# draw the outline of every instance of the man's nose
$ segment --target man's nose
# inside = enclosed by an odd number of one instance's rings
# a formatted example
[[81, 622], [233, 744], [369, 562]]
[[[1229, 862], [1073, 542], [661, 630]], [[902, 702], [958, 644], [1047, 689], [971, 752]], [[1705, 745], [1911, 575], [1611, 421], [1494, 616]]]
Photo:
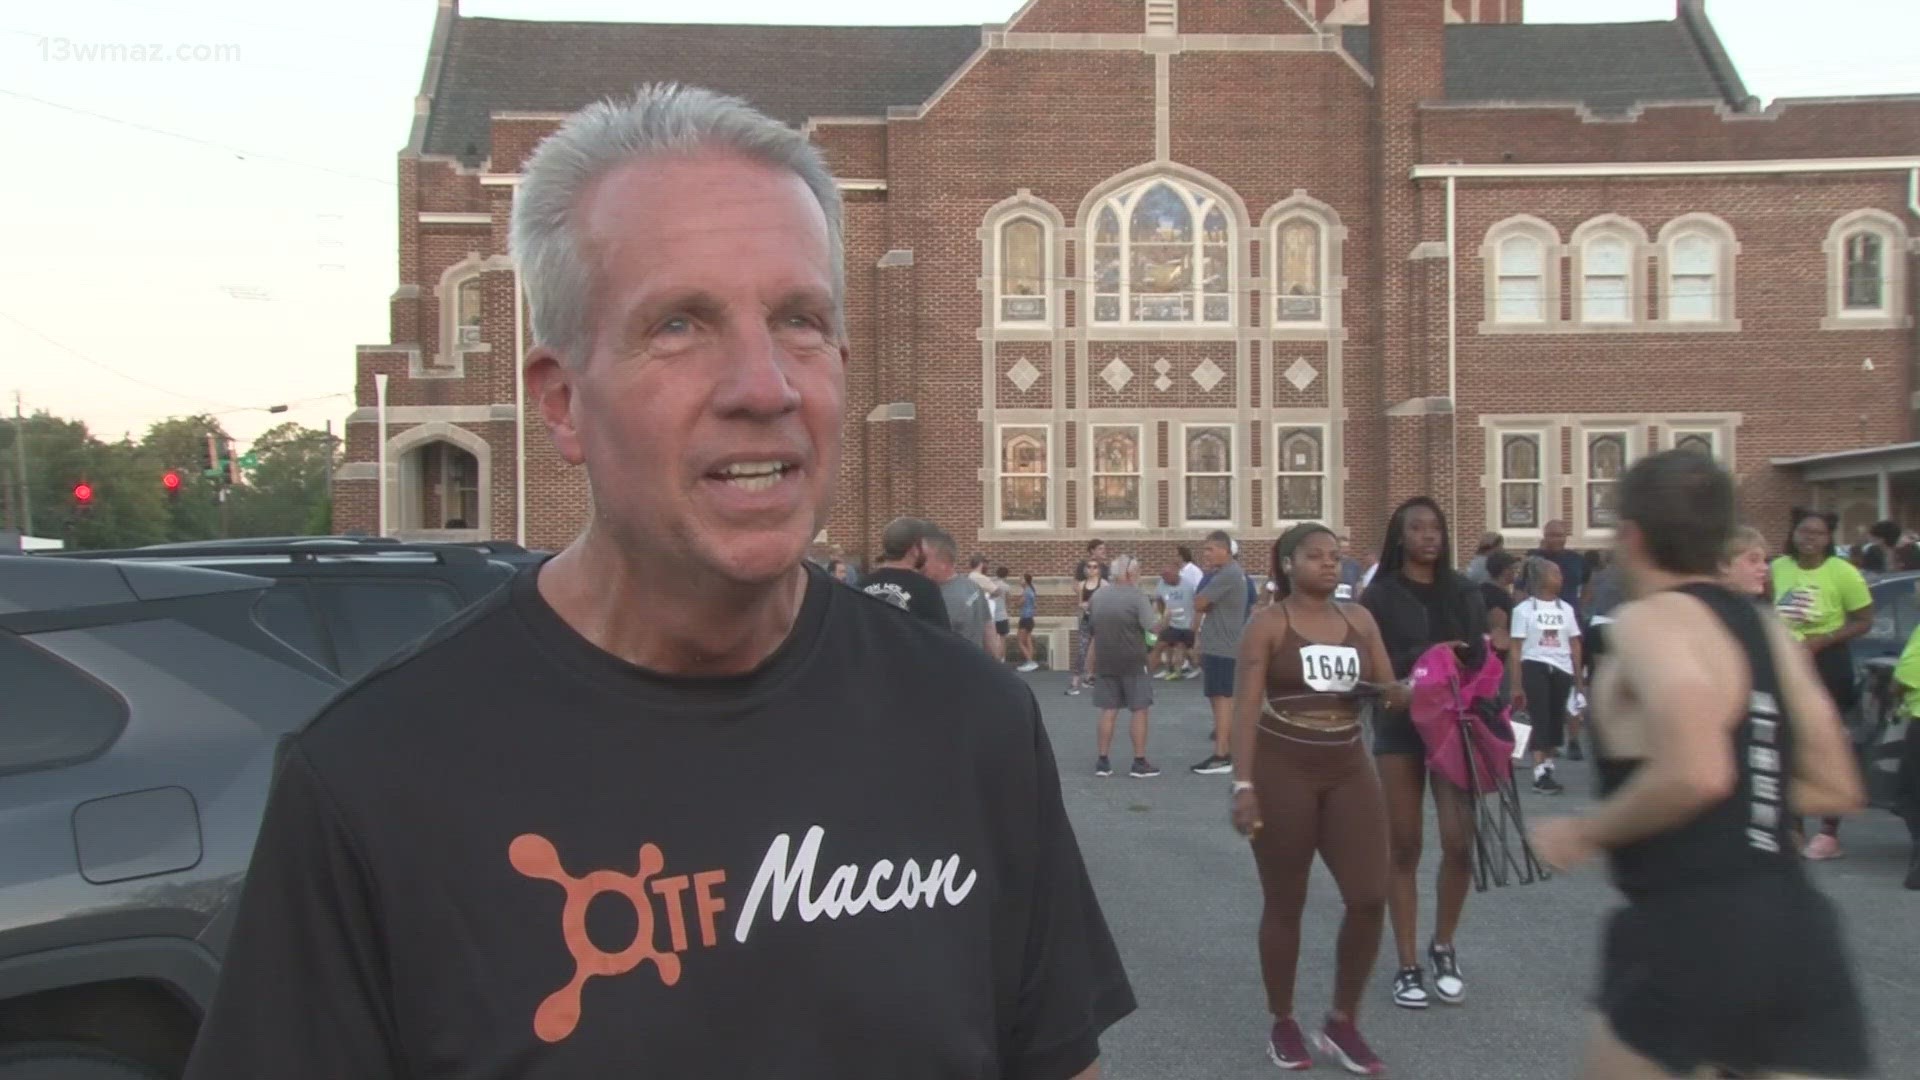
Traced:
[[715, 402], [717, 409], [726, 414], [752, 416], [777, 416], [796, 409], [800, 403], [799, 391], [788, 375], [789, 358], [771, 329], [758, 319], [735, 322], [725, 337]]

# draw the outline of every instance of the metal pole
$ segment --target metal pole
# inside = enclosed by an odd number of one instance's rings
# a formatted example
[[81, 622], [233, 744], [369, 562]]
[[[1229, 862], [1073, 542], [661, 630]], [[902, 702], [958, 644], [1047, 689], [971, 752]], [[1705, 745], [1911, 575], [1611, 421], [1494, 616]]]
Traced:
[[515, 542], [524, 547], [527, 541], [526, 506], [526, 433], [524, 392], [525, 338], [523, 324], [524, 298], [519, 270], [517, 264], [513, 272], [515, 355], [516, 366], [513, 375], [515, 414]]
[[389, 501], [389, 482], [387, 464], [387, 396], [388, 374], [377, 372], [374, 376], [376, 393], [377, 433], [377, 463], [378, 535], [384, 537], [388, 535]]
[[34, 536], [26, 452], [26, 432], [21, 393], [16, 390], [15, 431], [15, 455], [18, 484], [22, 536]]

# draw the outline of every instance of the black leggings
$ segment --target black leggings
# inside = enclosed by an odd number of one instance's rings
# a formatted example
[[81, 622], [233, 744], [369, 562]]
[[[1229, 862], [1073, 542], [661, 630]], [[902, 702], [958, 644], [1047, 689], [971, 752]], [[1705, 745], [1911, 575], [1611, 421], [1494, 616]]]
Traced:
[[1528, 749], [1532, 752], [1558, 751], [1564, 743], [1568, 701], [1574, 685], [1572, 676], [1558, 668], [1540, 661], [1524, 661], [1522, 668], [1522, 687], [1526, 695], [1527, 712], [1532, 726]]

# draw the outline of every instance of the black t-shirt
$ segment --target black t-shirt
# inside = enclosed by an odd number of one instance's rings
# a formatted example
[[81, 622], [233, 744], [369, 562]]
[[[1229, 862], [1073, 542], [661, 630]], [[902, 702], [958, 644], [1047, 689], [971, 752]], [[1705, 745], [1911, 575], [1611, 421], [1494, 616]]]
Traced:
[[218, 992], [187, 1072], [191, 1080], [380, 1080], [430, 1077], [531, 1080], [609, 1076], [854, 1080], [1069, 1079], [1096, 1060], [1098, 1035], [1136, 1005], [1064, 810], [1055, 761], [1032, 692], [976, 646], [840, 587], [816, 569], [790, 639], [754, 673], [738, 677], [666, 677], [631, 666], [585, 641], [546, 604], [529, 569], [477, 610], [350, 690], [290, 743], [265, 816]]
[[948, 610], [940, 586], [924, 575], [904, 568], [883, 567], [870, 572], [860, 584], [862, 591], [909, 612], [942, 629], [951, 629]]
[[1504, 611], [1510, 616], [1515, 604], [1510, 592], [1504, 587], [1492, 582], [1481, 582], [1479, 586], [1489, 614], [1495, 610]]

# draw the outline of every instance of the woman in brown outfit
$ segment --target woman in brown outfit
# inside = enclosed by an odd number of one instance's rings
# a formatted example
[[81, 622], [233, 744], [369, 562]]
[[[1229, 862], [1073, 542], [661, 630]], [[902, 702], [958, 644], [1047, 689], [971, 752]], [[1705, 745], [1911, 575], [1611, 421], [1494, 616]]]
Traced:
[[1277, 599], [1247, 626], [1239, 657], [1235, 697], [1233, 823], [1243, 835], [1249, 835], [1265, 899], [1259, 937], [1261, 967], [1274, 1023], [1268, 1046], [1270, 1059], [1283, 1070], [1306, 1070], [1313, 1066], [1304, 1035], [1292, 1014], [1301, 920], [1313, 857], [1317, 850], [1336, 880], [1346, 908], [1337, 942], [1336, 990], [1332, 1009], [1316, 1039], [1319, 1048], [1355, 1075], [1379, 1075], [1386, 1070], [1356, 1028], [1356, 1011], [1378, 954], [1383, 931], [1389, 878], [1388, 829], [1385, 802], [1361, 721], [1366, 700], [1379, 695], [1392, 707], [1405, 707], [1409, 690], [1392, 679], [1391, 662], [1371, 614], [1361, 606], [1332, 599], [1341, 577], [1338, 538], [1324, 526], [1308, 524], [1292, 528], [1275, 543], [1272, 563]]

